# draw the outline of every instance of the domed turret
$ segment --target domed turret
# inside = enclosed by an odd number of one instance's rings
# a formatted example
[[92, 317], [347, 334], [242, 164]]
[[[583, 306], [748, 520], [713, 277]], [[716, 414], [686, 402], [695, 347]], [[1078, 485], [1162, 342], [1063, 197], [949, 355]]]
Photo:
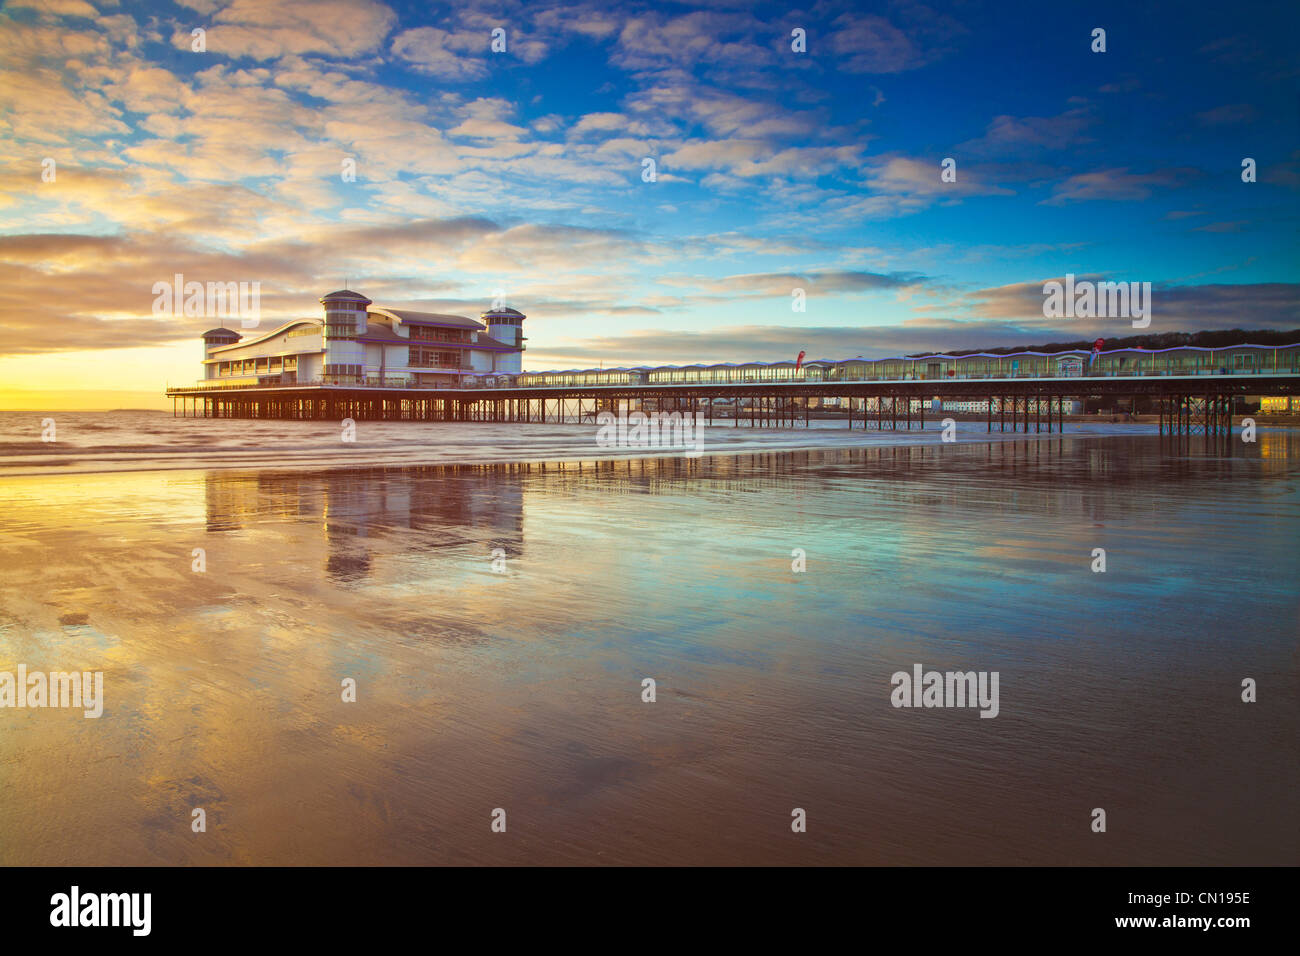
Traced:
[[372, 304], [372, 299], [348, 289], [344, 289], [325, 295], [319, 300], [325, 310], [322, 341], [324, 348], [322, 378], [335, 384], [351, 384], [364, 380], [366, 368], [366, 346], [357, 339], [367, 334], [368, 306]]
[[373, 301], [354, 291], [344, 289], [324, 295], [320, 300], [325, 312], [325, 338], [334, 340], [352, 338], [367, 331], [366, 319], [368, 307]]
[[522, 323], [526, 316], [513, 308], [501, 307], [491, 309], [480, 314], [480, 319], [487, 325], [487, 332], [490, 337], [505, 344], [519, 348], [520, 352], [500, 354], [496, 358], [495, 371], [517, 375], [522, 371], [522, 353], [524, 338], [522, 334]]
[[204, 345], [204, 357], [207, 358], [213, 348], [234, 344], [240, 341], [242, 336], [233, 330], [224, 328], [213, 328], [202, 334]]
[[242, 336], [233, 330], [224, 328], [213, 328], [202, 334], [204, 346], [203, 352], [205, 380], [215, 377], [217, 368], [216, 364], [205, 361], [211, 358], [214, 349], [235, 344], [241, 340]]
[[334, 301], [359, 303], [369, 306], [373, 301], [359, 293], [345, 289], [330, 293], [322, 297], [319, 301], [324, 304]]

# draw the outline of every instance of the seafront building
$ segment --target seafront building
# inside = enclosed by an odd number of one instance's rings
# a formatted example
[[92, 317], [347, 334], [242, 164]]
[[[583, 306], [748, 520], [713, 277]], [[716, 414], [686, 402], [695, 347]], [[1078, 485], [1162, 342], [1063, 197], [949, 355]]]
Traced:
[[222, 327], [204, 333], [204, 382], [237, 386], [280, 386], [306, 384], [367, 385], [394, 387], [456, 387], [471, 383], [487, 385], [503, 384], [520, 373], [525, 340], [522, 333], [523, 314], [511, 308], [495, 308], [481, 314], [481, 321], [462, 316], [377, 307], [364, 295], [345, 289], [322, 296], [323, 318], [292, 321], [272, 331], [244, 338], [239, 332]]

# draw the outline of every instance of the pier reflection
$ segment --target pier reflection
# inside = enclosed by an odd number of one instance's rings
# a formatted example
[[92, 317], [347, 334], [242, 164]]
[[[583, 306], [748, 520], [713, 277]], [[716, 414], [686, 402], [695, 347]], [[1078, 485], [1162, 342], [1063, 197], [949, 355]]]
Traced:
[[400, 530], [404, 546], [420, 553], [462, 548], [484, 541], [504, 551], [507, 558], [521, 555], [523, 544], [523, 476], [511, 466], [484, 466], [373, 468], [302, 473], [261, 472], [257, 473], [209, 472], [203, 479], [208, 532], [233, 531], [268, 521], [302, 521], [318, 528], [325, 547], [325, 567], [331, 576], [343, 582], [364, 577], [370, 572], [375, 542]]
[[[360, 543], [394, 530], [420, 532], [409, 541], [420, 550], [450, 549], [489, 537], [514, 556], [523, 546], [525, 499], [529, 491], [554, 491], [566, 485], [598, 488], [603, 495], [678, 494], [686, 483], [707, 482], [711, 490], [741, 493], [761, 488], [807, 491], [809, 481], [871, 481], [873, 490], [901, 503], [948, 504], [980, 508], [982, 495], [963, 500], [963, 484], [969, 482], [1015, 485], [1017, 507], [1040, 513], [1060, 512], [1063, 494], [1087, 490], [1090, 499], [1120, 507], [1132, 500], [1131, 485], [1168, 485], [1184, 480], [1211, 481], [1232, 479], [1237, 460], [1254, 461], [1262, 474], [1286, 471], [1300, 454], [1300, 431], [1264, 429], [1253, 444], [1232, 439], [1112, 437], [1102, 442], [1082, 435], [984, 443], [907, 445], [677, 457], [491, 464], [386, 467], [300, 472], [208, 472], [204, 479], [207, 530], [230, 531], [270, 519], [316, 521], [333, 550], [331, 560], [341, 574], [366, 568], [364, 557], [346, 555]], [[936, 484], [950, 489], [936, 496]]]

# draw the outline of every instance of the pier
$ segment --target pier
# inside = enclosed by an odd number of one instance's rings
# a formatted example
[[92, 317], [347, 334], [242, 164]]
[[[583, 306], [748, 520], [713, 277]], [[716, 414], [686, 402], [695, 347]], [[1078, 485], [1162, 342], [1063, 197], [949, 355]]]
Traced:
[[400, 387], [354, 384], [253, 385], [209, 384], [168, 388], [176, 415], [187, 417], [310, 420], [545, 423], [591, 422], [599, 412], [622, 408], [704, 415], [707, 424], [729, 423], [734, 427], [806, 427], [813, 418], [842, 418], [849, 429], [909, 430], [946, 415], [926, 405], [936, 399], [982, 403], [987, 432], [1059, 432], [1064, 425], [1066, 402], [1080, 398], [1145, 399], [1157, 408], [1160, 434], [1229, 434], [1235, 397], [1247, 395], [1296, 395], [1300, 373], [1228, 374], [923, 380], [807, 381], [731, 384], [514, 385], [494, 387]]

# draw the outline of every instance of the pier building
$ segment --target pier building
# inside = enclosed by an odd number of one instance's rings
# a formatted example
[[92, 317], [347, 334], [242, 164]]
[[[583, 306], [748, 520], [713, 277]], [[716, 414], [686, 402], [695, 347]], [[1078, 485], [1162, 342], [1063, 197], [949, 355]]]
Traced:
[[522, 324], [526, 316], [514, 309], [502, 308], [484, 312], [479, 320], [457, 315], [379, 307], [362, 294], [345, 289], [322, 296], [323, 316], [289, 322], [267, 332], [244, 335], [232, 329], [214, 328], [203, 334], [203, 383], [255, 387], [309, 384], [396, 387], [461, 387], [469, 384], [496, 385], [499, 378], [519, 375], [523, 348]]

